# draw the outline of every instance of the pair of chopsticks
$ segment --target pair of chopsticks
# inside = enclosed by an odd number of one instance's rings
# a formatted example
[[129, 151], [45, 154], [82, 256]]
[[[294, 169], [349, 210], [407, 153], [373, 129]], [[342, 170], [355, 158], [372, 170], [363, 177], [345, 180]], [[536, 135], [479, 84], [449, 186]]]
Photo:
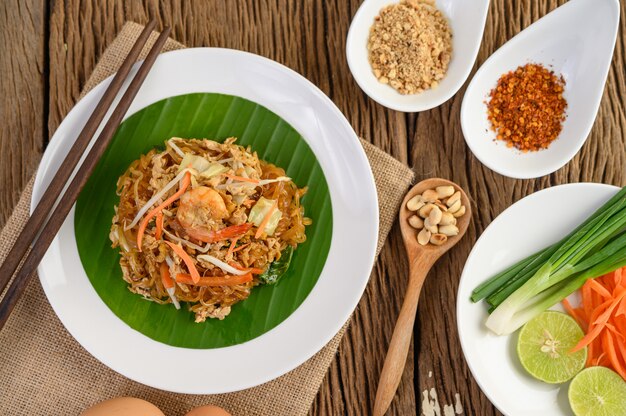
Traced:
[[64, 192], [62, 192], [94, 135], [104, 118], [138, 58], [156, 24], [156, 20], [151, 20], [141, 33], [88, 120], [22, 231], [0, 268], [0, 294], [11, 283], [0, 303], [0, 329], [2, 329], [17, 301], [22, 294], [29, 280], [70, 211], [83, 187], [103, 154], [158, 56], [170, 33], [170, 28], [166, 27], [161, 33], [115, 108], [89, 152]]

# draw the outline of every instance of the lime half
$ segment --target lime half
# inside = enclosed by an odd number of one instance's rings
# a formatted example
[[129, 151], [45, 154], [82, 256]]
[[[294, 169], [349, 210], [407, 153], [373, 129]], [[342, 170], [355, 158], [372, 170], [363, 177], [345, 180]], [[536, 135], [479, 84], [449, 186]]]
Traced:
[[523, 367], [534, 377], [547, 383], [562, 383], [570, 379], [583, 369], [587, 356], [586, 348], [574, 353], [568, 352], [584, 337], [584, 332], [573, 318], [563, 313], [555, 311], [545, 311], [525, 324], [520, 331], [517, 346], [517, 353]]
[[568, 393], [569, 401], [573, 411], [576, 416], [626, 416], [626, 382], [615, 372], [605, 367], [590, 367], [579, 373], [571, 382]]

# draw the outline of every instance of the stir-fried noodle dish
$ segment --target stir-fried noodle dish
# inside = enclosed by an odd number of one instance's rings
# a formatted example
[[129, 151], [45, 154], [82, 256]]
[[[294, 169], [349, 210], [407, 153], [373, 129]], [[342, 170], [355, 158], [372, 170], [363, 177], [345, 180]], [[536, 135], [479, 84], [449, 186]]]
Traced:
[[177, 309], [183, 301], [195, 315], [195, 322], [202, 322], [209, 318], [222, 319], [230, 313], [232, 305], [247, 298], [255, 285], [275, 283], [287, 270], [294, 249], [306, 240], [305, 227], [312, 221], [305, 217], [301, 199], [307, 188], [299, 188], [285, 173], [283, 169], [260, 159], [253, 150], [235, 144], [236, 138], [230, 138], [221, 143], [210, 140], [172, 138], [166, 142], [165, 150], [154, 149], [133, 162], [117, 182], [117, 190], [120, 200], [113, 218], [110, 236], [114, 248], [120, 247], [120, 266], [130, 291], [160, 304], [172, 303]]

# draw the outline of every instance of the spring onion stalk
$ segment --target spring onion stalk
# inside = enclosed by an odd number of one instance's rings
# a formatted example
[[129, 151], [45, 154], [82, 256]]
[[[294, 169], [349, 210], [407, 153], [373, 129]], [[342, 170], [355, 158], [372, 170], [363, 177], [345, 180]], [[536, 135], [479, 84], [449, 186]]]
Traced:
[[486, 323], [487, 327], [497, 334], [508, 334], [514, 331], [537, 314], [563, 299], [583, 284], [585, 280], [603, 275], [623, 265], [626, 261], [626, 187], [621, 190], [582, 224], [561, 241], [521, 261], [490, 279], [473, 291], [472, 300], [476, 301], [485, 298], [490, 306], [490, 315]]
[[508, 325], [509, 330], [502, 334], [507, 334], [513, 332], [530, 320], [544, 311], [553, 306], [582, 287], [587, 280], [603, 275], [620, 268], [626, 266], [626, 255], [619, 261], [608, 265], [600, 264], [584, 272], [578, 274], [569, 279], [558, 284], [550, 290], [543, 293], [535, 299], [525, 308], [513, 315]]
[[517, 289], [522, 284], [535, 274], [538, 269], [536, 266], [537, 262], [541, 264], [553, 255], [555, 251], [580, 230], [584, 227], [596, 223], [605, 212], [615, 206], [626, 194], [626, 186], [610, 199], [584, 222], [580, 225], [567, 236], [557, 243], [542, 250], [522, 260], [490, 278], [474, 289], [470, 299], [475, 303], [485, 298], [492, 297], [500, 291], [504, 291], [501, 296], [499, 301], [492, 298], [487, 300], [489, 303], [497, 306], [504, 299], [510, 295], [512, 291], [506, 288], [512, 285]]

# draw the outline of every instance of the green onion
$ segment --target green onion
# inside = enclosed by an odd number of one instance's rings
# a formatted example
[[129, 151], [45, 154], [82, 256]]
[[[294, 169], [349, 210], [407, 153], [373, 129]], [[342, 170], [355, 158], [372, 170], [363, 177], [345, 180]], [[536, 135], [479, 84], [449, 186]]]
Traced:
[[474, 290], [471, 297], [474, 302], [485, 298], [489, 306], [490, 315], [486, 323], [487, 327], [497, 334], [507, 334], [514, 331], [537, 314], [559, 302], [581, 286], [588, 279], [597, 277], [626, 265], [626, 186], [584, 222], [561, 241], [520, 261], [489, 279]]
[[[602, 215], [608, 210], [615, 206], [626, 193], [626, 187], [624, 187], [614, 196], [595, 212], [584, 222], [567, 236], [555, 244], [544, 249], [513, 265], [484, 282], [473, 290], [471, 297], [472, 302], [477, 302], [485, 298], [493, 296], [500, 291], [504, 291], [500, 297], [488, 299], [489, 303], [497, 306], [516, 289], [524, 283], [537, 272], [538, 267], [532, 267], [536, 262], [543, 263], [554, 254], [557, 249], [584, 227], [595, 223], [601, 219]], [[515, 289], [505, 289], [513, 284]]]

